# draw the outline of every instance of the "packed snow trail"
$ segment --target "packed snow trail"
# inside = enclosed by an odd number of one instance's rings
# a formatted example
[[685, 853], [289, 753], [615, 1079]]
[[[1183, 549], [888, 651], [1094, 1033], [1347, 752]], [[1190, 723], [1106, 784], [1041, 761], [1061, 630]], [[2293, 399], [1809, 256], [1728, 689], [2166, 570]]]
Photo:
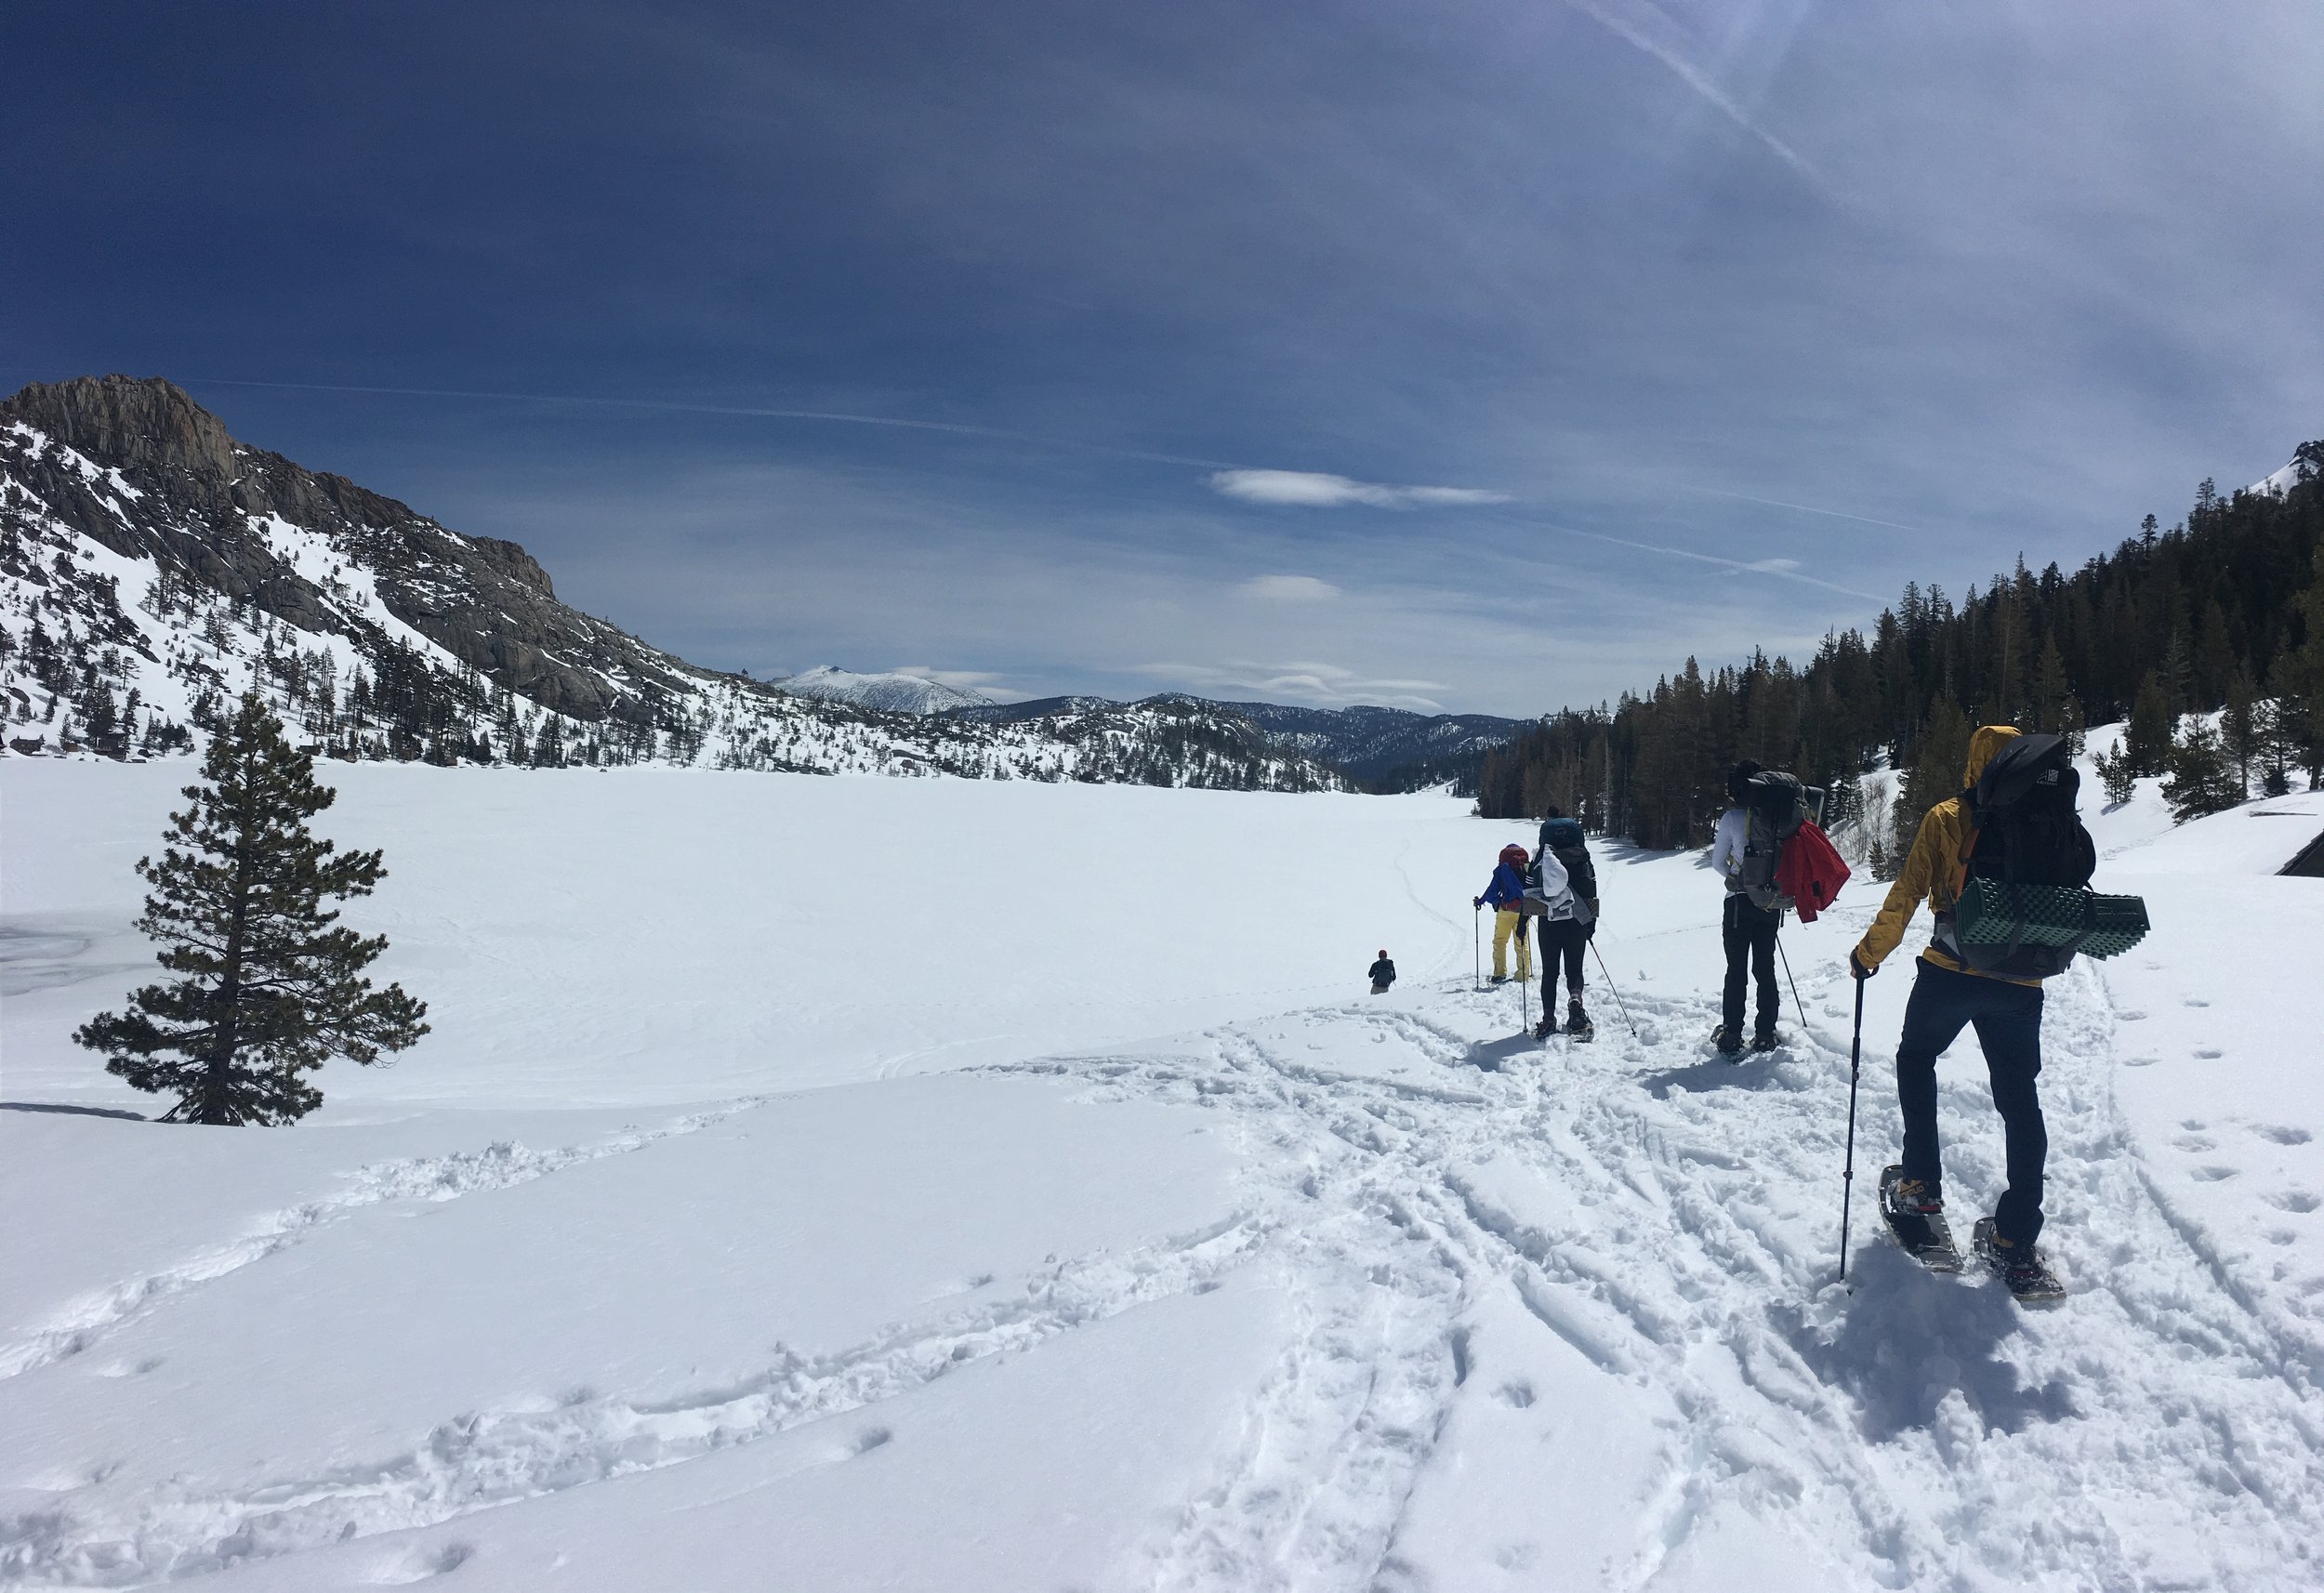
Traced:
[[[1406, 1502], [1458, 1402], [1524, 1379], [1477, 1325], [1513, 1300], [1599, 1370], [1665, 1405], [1657, 1494], [1638, 1516], [1628, 1558], [1595, 1568], [1604, 1586], [1648, 1586], [1715, 1510], [1753, 1516], [1840, 1587], [2291, 1587], [2324, 1577], [2324, 1413], [2308, 1345], [2279, 1336], [2236, 1297], [2154, 1202], [2108, 1089], [2110, 1013], [2087, 969], [2053, 985], [2044, 1086], [2052, 1137], [2049, 1248], [2073, 1292], [2057, 1311], [2031, 1316], [1975, 1268], [1958, 1280], [1926, 1274], [1860, 1210], [1849, 1292], [1834, 1283], [1846, 1074], [1845, 979], [1811, 976], [1812, 1020], [1778, 1052], [1732, 1066], [1708, 1057], [1710, 1000], [1631, 996], [1644, 1039], [1604, 1023], [1591, 1045], [1508, 1039], [1510, 994], [1441, 991], [1404, 1011], [1354, 1004], [1214, 1032], [1200, 1047], [1049, 1063], [1103, 1092], [1193, 1102], [1230, 1115], [1253, 1145], [1252, 1177], [1270, 1187], [1273, 1262], [1304, 1301], [1305, 1333], [1268, 1391], [1249, 1443], [1156, 1554], [1155, 1586], [1323, 1589], [1474, 1585], [1400, 1557]], [[1998, 1193], [2000, 1140], [1972, 1041], [1948, 1058], [1941, 1107], [1953, 1205], [1973, 1211]], [[1877, 1038], [1868, 1046], [1861, 1163], [1879, 1163], [1894, 1082]], [[1493, 1552], [1504, 1571], [1555, 1549], [1521, 1518]]]

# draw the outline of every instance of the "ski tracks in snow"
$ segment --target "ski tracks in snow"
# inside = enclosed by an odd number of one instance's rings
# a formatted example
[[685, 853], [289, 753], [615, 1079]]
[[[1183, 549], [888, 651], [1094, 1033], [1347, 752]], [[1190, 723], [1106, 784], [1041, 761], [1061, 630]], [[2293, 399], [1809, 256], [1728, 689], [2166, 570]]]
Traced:
[[[2283, 1589], [2324, 1579], [2324, 1413], [2312, 1343], [2254, 1305], [2168, 1214], [2111, 1095], [2112, 1012], [2087, 970], [2052, 987], [2043, 1088], [2052, 1131], [2049, 1246], [2073, 1291], [2054, 1312], [2025, 1313], [1991, 1281], [1932, 1277], [1885, 1242], [1868, 1199], [1858, 1200], [1850, 1293], [1834, 1283], [1846, 1085], [1845, 979], [1813, 979], [1788, 1046], [1733, 1066], [1707, 1055], [1710, 1002], [1630, 995], [1641, 1037], [1607, 1021], [1591, 1045], [1512, 1039], [1509, 994], [1438, 989], [1409, 1007], [1364, 1002], [1218, 1029], [1186, 1045], [992, 1069], [1069, 1079], [1092, 1096], [1189, 1103], [1219, 1113], [1246, 1151], [1240, 1208], [1204, 1231], [1054, 1263], [1003, 1297], [902, 1324], [838, 1352], [779, 1356], [746, 1377], [652, 1402], [579, 1389], [566, 1402], [462, 1413], [383, 1461], [221, 1494], [183, 1488], [133, 1499], [89, 1496], [0, 1524], [0, 1581], [123, 1586], [417, 1525], [698, 1457], [897, 1398], [961, 1364], [1040, 1345], [1087, 1323], [1262, 1268], [1289, 1299], [1292, 1331], [1245, 1416], [1167, 1529], [1121, 1569], [1120, 1586], [1398, 1593], [1441, 1584], [1403, 1539], [1416, 1494], [1463, 1400], [1526, 1404], [1479, 1324], [1503, 1307], [1526, 1312], [1650, 1411], [1658, 1471], [1633, 1503], [1630, 1548], [1588, 1574], [1598, 1586], [1646, 1587], [1721, 1510], [1753, 1516], [1838, 1586]], [[20, 1372], [78, 1351], [150, 1309], [381, 1203], [495, 1190], [718, 1122], [746, 1102], [595, 1144], [537, 1153], [515, 1146], [371, 1166], [330, 1198], [280, 1213], [244, 1241], [112, 1288], [45, 1335], [1, 1349], [0, 1371]], [[1948, 1186], [1962, 1220], [1999, 1192], [2000, 1143], [1974, 1044], [1963, 1041], [1941, 1070]], [[1868, 1192], [1894, 1130], [1893, 1084], [1878, 1037], [1867, 1060], [1859, 1161]]]
[[0, 1346], [0, 1380], [86, 1351], [117, 1329], [186, 1290], [220, 1278], [275, 1256], [319, 1231], [394, 1201], [439, 1202], [516, 1186], [580, 1163], [635, 1151], [665, 1139], [705, 1129], [759, 1103], [753, 1097], [649, 1128], [632, 1128], [591, 1143], [537, 1151], [506, 1139], [477, 1150], [368, 1163], [330, 1194], [270, 1214], [236, 1241], [203, 1250], [165, 1267], [120, 1281], [69, 1306], [49, 1326]]
[[[1845, 976], [1813, 982], [1806, 1028], [1777, 1052], [1733, 1066], [1709, 1058], [1710, 1002], [1631, 997], [1643, 1039], [1603, 1021], [1594, 1044], [1486, 1042], [1507, 997], [1448, 990], [1416, 1011], [1354, 1005], [1213, 1032], [1197, 1050], [1036, 1063], [1110, 1093], [1201, 1104], [1230, 1116], [1245, 1138], [1271, 1265], [1299, 1304], [1301, 1327], [1232, 1452], [1131, 1586], [1355, 1590], [1431, 1585], [1397, 1550], [1405, 1507], [1467, 1382], [1472, 1326], [1493, 1295], [1510, 1296], [1604, 1373], [1674, 1404], [1659, 1490], [1639, 1502], [1634, 1560], [1604, 1568], [1604, 1586], [1644, 1586], [1708, 1514], [1725, 1505], [1765, 1521], [1841, 1586], [2276, 1589], [2316, 1585], [2324, 1561], [2324, 1413], [2309, 1344], [2257, 1311], [2161, 1207], [2111, 1094], [2111, 1012], [2088, 969], [2053, 984], [2043, 1086], [2053, 1140], [2047, 1238], [2073, 1293], [2057, 1310], [2027, 1313], [1976, 1268], [1954, 1280], [1929, 1275], [1887, 1242], [1868, 1198], [1856, 1201], [1851, 1291], [1835, 1283], [1846, 1089]], [[1966, 1220], [2000, 1193], [2001, 1140], [1972, 1040], [1941, 1066], [1948, 1189]], [[1867, 1060], [1857, 1158], [1867, 1195], [1894, 1136], [1893, 1077], [1882, 1050]], [[1404, 1060], [1403, 1068], [1343, 1071], [1311, 1060], [1315, 1051]]]

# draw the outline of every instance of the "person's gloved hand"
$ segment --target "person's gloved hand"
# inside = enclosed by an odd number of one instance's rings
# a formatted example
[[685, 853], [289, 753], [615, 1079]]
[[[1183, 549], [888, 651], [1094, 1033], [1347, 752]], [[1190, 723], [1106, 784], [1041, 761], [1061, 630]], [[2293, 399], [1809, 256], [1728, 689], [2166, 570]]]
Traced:
[[1868, 966], [1861, 961], [1856, 949], [1851, 949], [1848, 958], [1852, 977], [1860, 981], [1868, 979], [1875, 976], [1879, 970], [1877, 965]]
[[1472, 908], [1481, 910], [1485, 900], [1481, 897], [1472, 899]]

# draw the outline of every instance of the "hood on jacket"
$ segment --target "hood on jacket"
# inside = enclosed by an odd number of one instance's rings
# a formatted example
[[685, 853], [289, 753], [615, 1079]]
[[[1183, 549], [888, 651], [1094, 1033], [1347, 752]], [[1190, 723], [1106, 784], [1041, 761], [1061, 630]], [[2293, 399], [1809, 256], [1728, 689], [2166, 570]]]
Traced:
[[1986, 725], [1975, 729], [1970, 740], [1962, 784], [1963, 791], [1974, 787], [1988, 763], [2008, 741], [2017, 738], [2021, 733], [2016, 728], [2006, 725]]

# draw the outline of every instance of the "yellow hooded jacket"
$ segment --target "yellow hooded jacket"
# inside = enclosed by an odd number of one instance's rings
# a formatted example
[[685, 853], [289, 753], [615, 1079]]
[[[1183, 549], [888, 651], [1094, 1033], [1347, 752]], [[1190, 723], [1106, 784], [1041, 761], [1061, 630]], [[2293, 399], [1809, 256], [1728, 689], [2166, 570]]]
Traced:
[[[1924, 896], [1934, 915], [1951, 913], [1966, 878], [1966, 849], [1971, 834], [1964, 801], [1957, 795], [1933, 806], [1923, 817], [1910, 852], [1877, 915], [1855, 952], [1857, 961], [1868, 969], [1876, 968], [1900, 942], [1916, 907]], [[1997, 751], [2021, 732], [2007, 725], [1987, 725], [1973, 731], [1961, 787], [1972, 788]], [[1969, 968], [1933, 941], [1921, 954], [1923, 959], [1938, 967], [1980, 977], [2001, 977]], [[2013, 979], [2006, 981], [2039, 987], [2040, 979]]]

